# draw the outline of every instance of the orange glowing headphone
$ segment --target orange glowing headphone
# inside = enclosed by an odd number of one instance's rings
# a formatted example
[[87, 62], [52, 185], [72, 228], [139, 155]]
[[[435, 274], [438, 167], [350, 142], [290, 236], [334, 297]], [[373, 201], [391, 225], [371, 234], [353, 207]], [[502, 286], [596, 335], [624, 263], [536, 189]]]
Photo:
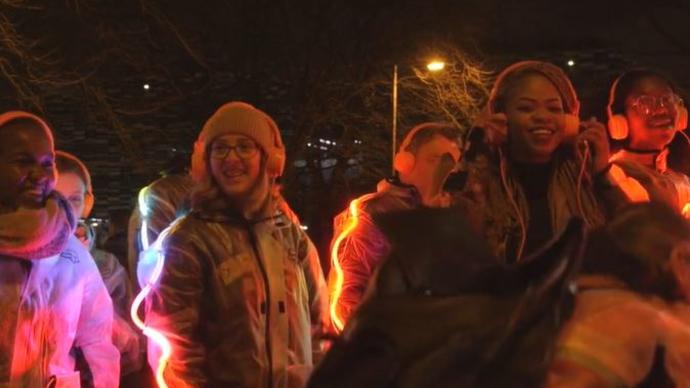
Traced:
[[[616, 102], [616, 94], [619, 83], [624, 79], [634, 74], [635, 70], [624, 73], [618, 76], [612, 84], [609, 93], [609, 100], [606, 108], [608, 119], [607, 125], [609, 133], [612, 139], [617, 140], [625, 140], [629, 135], [629, 128], [626, 116], [621, 112], [613, 112], [614, 106]], [[677, 107], [677, 112], [675, 120], [675, 131], [681, 131], [688, 127], [688, 109], [680, 103]], [[662, 76], [651, 71], [650, 73], [658, 76], [666, 81], [675, 93], [675, 89], [671, 82]]]
[[93, 194], [93, 190], [90, 173], [84, 163], [74, 155], [67, 152], [58, 150], [56, 153], [56, 158], [63, 158], [68, 160], [72, 162], [77, 165], [81, 172], [85, 180], [86, 191], [84, 198], [84, 208], [82, 214], [79, 216], [82, 218], [87, 218], [91, 212], [94, 206], [95, 198]]
[[267, 153], [266, 169], [269, 176], [278, 178], [283, 175], [285, 167], [286, 157], [285, 145], [283, 144], [279, 128], [273, 119], [266, 115], [266, 118], [269, 123], [273, 136], [273, 144], [271, 144], [265, 152]]
[[432, 129], [452, 128], [453, 125], [435, 122], [431, 122], [429, 123], [425, 123], [418, 125], [410, 130], [401, 144], [399, 150], [396, 154], [394, 160], [394, 169], [399, 173], [406, 174], [413, 170], [416, 160], [416, 159], [414, 154], [408, 150], [410, 144], [416, 136], [421, 130]]
[[[561, 69], [556, 66], [546, 62], [536, 61], [528, 60], [530, 61], [520, 61], [509, 66], [499, 73], [495, 81], [487, 102], [487, 111], [489, 121], [493, 116], [505, 115], [504, 113], [496, 111], [496, 101], [498, 97], [499, 90], [507, 77], [518, 71], [531, 69], [549, 79], [556, 87], [559, 93], [563, 94], [564, 100], [567, 96], [571, 101], [568, 105], [569, 111], [565, 113], [564, 132], [564, 138], [571, 139], [575, 137], [579, 131], [580, 121], [578, 116], [580, 105], [576, 92], [570, 80]], [[552, 78], [561, 77], [565, 87], [560, 87], [558, 83]]]

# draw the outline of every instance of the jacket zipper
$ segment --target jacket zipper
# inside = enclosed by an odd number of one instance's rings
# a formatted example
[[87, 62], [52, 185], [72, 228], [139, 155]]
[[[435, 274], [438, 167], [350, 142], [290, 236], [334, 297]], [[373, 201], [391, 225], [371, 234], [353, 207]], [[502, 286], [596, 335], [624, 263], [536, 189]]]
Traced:
[[249, 234], [251, 245], [264, 282], [264, 287], [266, 295], [265, 306], [265, 344], [268, 361], [268, 367], [269, 371], [268, 380], [268, 387], [273, 388], [273, 369], [272, 354], [270, 330], [270, 321], [271, 303], [269, 278], [261, 258], [258, 246], [258, 242], [251, 225], [247, 225], [247, 229]]

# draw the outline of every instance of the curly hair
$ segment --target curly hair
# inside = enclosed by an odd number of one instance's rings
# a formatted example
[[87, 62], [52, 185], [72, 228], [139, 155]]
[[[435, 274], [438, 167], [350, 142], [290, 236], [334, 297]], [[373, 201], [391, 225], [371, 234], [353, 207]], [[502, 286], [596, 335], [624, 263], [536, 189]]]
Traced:
[[489, 97], [488, 105], [493, 112], [503, 112], [505, 109], [506, 100], [508, 96], [519, 82], [528, 76], [539, 75], [548, 79], [557, 89], [561, 97], [565, 111], [569, 113], [577, 115], [579, 112], [580, 104], [575, 90], [570, 80], [563, 70], [557, 66], [550, 63], [537, 61], [522, 61], [514, 64], [503, 70], [498, 76], [495, 82]]

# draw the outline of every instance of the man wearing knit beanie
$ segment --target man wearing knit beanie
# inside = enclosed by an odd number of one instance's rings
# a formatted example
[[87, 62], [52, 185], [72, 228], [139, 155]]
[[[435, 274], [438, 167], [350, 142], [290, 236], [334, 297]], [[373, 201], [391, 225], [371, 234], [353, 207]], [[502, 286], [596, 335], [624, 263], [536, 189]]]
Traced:
[[[155, 357], [149, 357], [152, 369], [163, 372], [157, 376], [170, 387], [206, 386], [221, 387], [303, 387], [315, 361], [319, 359], [321, 350], [317, 339], [328, 327], [326, 285], [316, 250], [276, 190], [272, 190], [274, 179], [283, 173], [285, 154], [278, 127], [268, 115], [246, 103], [231, 102], [218, 109], [205, 124], [196, 142], [192, 162], [192, 174], [197, 186], [192, 196], [192, 211], [172, 224], [159, 238], [154, 247], [161, 250], [165, 257], [159, 279], [150, 280], [155, 285], [147, 299], [147, 326], [161, 333], [171, 345], [170, 359], [161, 363]], [[157, 349], [150, 348], [150, 355], [158, 354]]]

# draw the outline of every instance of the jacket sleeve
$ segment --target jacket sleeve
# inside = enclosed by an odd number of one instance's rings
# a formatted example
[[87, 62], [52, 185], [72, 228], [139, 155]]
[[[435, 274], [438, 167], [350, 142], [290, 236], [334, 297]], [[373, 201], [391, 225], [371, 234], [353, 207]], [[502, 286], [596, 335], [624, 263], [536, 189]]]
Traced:
[[[350, 234], [344, 237], [338, 250], [338, 261], [343, 273], [343, 281], [341, 293], [336, 303], [336, 310], [343, 323], [347, 321], [361, 301], [373, 273], [380, 261], [389, 251], [388, 243], [382, 233], [366, 213], [361, 212], [357, 225]], [[332, 294], [335, 286], [335, 276], [332, 267], [329, 279], [329, 288]], [[335, 240], [339, 236], [334, 236]]]
[[607, 171], [598, 175], [593, 178], [593, 191], [599, 200], [608, 219], [622, 206], [631, 202], [647, 202], [650, 200], [648, 191], [646, 189], [637, 178], [628, 175], [622, 167], [614, 163], [612, 163]]
[[104, 259], [108, 261], [108, 265], [111, 269], [108, 277], [104, 281], [111, 297], [114, 309], [113, 334], [113, 342], [119, 350], [121, 355], [121, 370], [124, 375], [140, 369], [142, 362], [142, 355], [140, 349], [140, 341], [139, 332], [129, 318], [129, 308], [132, 303], [132, 296], [131, 285], [127, 273], [115, 256], [110, 253], [106, 253]]
[[143, 220], [147, 222], [147, 229], [149, 237], [149, 241], [153, 243], [163, 230], [167, 228], [170, 224], [178, 218], [179, 214], [187, 208], [189, 196], [193, 186], [193, 183], [190, 176], [174, 174], [154, 182], [145, 191], [146, 195], [144, 199], [147, 208], [143, 215]]
[[[204, 347], [199, 338], [199, 320], [204, 288], [204, 271], [201, 262], [206, 254], [191, 241], [179, 238], [173, 232], [166, 240], [164, 245], [165, 262], [158, 282], [147, 298], [146, 324], [160, 333], [170, 342], [172, 352], [164, 373], [165, 380], [169, 387], [198, 387], [205, 386], [208, 380], [202, 367], [206, 356]], [[155, 373], [158, 365], [150, 365]]]
[[84, 251], [86, 257], [84, 261], [85, 272], [82, 276], [84, 283], [83, 296], [75, 341], [75, 346], [81, 348], [93, 376], [94, 386], [101, 388], [118, 387], [120, 372], [120, 354], [112, 342], [113, 309], [111, 299], [98, 271], [95, 263], [88, 253]]
[[328, 314], [328, 297], [327, 288], [317, 250], [305, 232], [301, 232], [299, 252], [307, 285], [309, 297], [312, 339], [313, 358], [315, 365], [321, 359], [324, 353], [324, 349], [321, 345], [321, 337], [328, 331], [330, 324]]

